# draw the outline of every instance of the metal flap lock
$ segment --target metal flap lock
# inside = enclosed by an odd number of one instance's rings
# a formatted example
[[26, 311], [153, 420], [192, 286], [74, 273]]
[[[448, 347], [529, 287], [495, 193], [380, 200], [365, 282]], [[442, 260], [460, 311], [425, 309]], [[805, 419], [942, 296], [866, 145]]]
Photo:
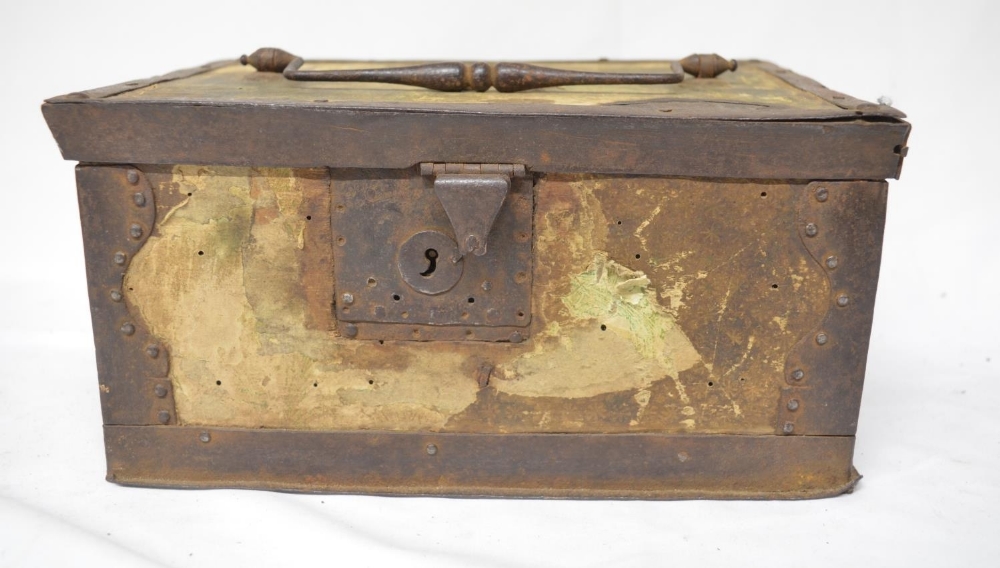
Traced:
[[379, 184], [378, 180], [343, 181], [335, 184], [333, 226], [335, 240], [336, 309], [342, 336], [361, 339], [522, 341], [527, 335], [530, 312], [533, 181], [522, 164], [443, 164], [421, 163], [419, 177], [402, 180], [391, 178]]

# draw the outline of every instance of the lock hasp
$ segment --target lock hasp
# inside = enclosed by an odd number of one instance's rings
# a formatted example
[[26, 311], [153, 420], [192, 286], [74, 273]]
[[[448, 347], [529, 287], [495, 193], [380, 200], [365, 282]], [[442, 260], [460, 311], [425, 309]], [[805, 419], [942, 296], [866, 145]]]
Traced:
[[[423, 164], [420, 170], [343, 170], [335, 173], [332, 183], [331, 222], [334, 254], [335, 310], [339, 327], [351, 326], [344, 336], [360, 339], [494, 341], [521, 341], [527, 338], [531, 314], [533, 182], [522, 166], [472, 164]], [[476, 191], [483, 191], [484, 210], [475, 209]], [[436, 179], [445, 180], [443, 192], [435, 190]]]

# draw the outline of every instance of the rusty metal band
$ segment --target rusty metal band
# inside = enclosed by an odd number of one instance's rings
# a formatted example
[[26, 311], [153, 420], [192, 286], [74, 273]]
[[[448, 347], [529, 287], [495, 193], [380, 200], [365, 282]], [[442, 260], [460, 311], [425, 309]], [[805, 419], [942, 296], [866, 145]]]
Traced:
[[154, 164], [198, 164], [287, 167], [406, 168], [422, 162], [519, 163], [541, 172], [666, 175], [726, 179], [883, 179], [897, 176], [910, 127], [907, 123], [835, 122], [746, 122], [719, 120], [676, 120], [618, 116], [474, 114], [366, 110], [270, 105], [240, 105], [226, 106], [168, 103], [98, 103], [48, 104], [42, 107], [65, 158], [84, 162]]
[[123, 286], [123, 278], [132, 259], [155, 228], [156, 204], [150, 183], [141, 170], [127, 166], [79, 166], [77, 170], [78, 193], [86, 261], [86, 267], [104, 424], [171, 424], [176, 421], [172, 385], [168, 377], [169, 355], [166, 346], [150, 334], [145, 324], [130, 304], [128, 291]]
[[191, 426], [105, 426], [109, 480], [124, 485], [188, 488], [252, 488], [301, 492], [556, 498], [662, 499], [681, 498], [797, 499], [826, 497], [850, 491], [859, 478], [852, 466], [854, 437], [621, 434], [487, 434], [363, 432], [321, 432], [257, 429], [221, 429]]

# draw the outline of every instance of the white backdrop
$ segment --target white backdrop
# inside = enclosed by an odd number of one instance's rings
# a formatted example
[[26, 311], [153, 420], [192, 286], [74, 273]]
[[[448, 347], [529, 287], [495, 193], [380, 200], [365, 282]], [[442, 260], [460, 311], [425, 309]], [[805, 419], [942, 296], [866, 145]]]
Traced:
[[[1000, 113], [996, 112], [999, 3], [986, 1], [689, 2], [396, 2], [192, 2], [11, 2], [2, 9], [0, 53], [4, 54], [0, 111], [0, 536], [0, 566], [289, 566], [300, 564], [375, 566], [841, 565], [861, 560], [875, 566], [997, 566], [1000, 558], [1000, 255], [997, 248], [1000, 189], [993, 166], [1000, 157]], [[866, 477], [852, 496], [809, 502], [575, 502], [314, 496], [242, 491], [180, 491], [129, 489], [106, 483], [96, 376], [72, 164], [63, 162], [38, 110], [44, 98], [237, 56], [268, 44], [311, 58], [541, 59], [666, 58], [701, 52], [770, 60], [868, 101], [887, 94], [914, 125], [902, 179], [892, 183], [882, 271], [855, 464]]]

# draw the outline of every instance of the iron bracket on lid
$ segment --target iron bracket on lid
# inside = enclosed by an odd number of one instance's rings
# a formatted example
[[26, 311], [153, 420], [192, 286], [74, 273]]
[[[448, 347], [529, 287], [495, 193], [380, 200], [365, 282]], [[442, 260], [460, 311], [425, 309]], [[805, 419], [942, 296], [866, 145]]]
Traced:
[[487, 252], [487, 239], [501, 207], [511, 187], [511, 178], [522, 178], [527, 174], [524, 165], [500, 164], [442, 164], [422, 163], [421, 175], [434, 177], [434, 190], [449, 217], [457, 239], [459, 259], [471, 252], [482, 257]]

